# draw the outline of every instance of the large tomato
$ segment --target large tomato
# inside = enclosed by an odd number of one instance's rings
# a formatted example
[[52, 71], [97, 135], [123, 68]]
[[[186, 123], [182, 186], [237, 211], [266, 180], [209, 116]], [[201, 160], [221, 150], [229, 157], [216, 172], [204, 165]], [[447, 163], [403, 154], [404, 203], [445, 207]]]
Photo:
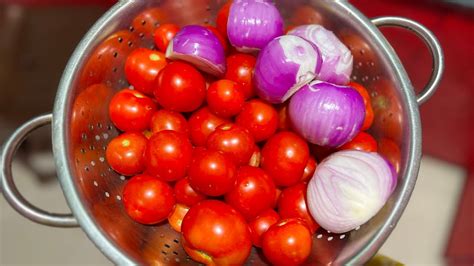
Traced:
[[280, 219], [280, 217], [277, 212], [272, 209], [263, 212], [250, 222], [249, 223], [249, 227], [251, 234], [252, 241], [253, 245], [258, 246], [256, 247], [261, 247], [261, 242], [263, 234], [274, 224], [276, 224]]
[[199, 110], [193, 113], [190, 118], [188, 122], [190, 130], [190, 137], [193, 144], [197, 146], [205, 146], [208, 138], [211, 133], [214, 132], [217, 127], [229, 121], [225, 119], [219, 117], [215, 115], [210, 111], [208, 107], [204, 107]]
[[305, 140], [293, 133], [287, 131], [283, 131], [276, 134], [267, 141], [262, 150], [262, 167], [273, 180], [277, 186], [289, 186], [294, 185], [299, 182], [302, 177], [309, 158], [309, 147]]
[[143, 174], [134, 177], [128, 181], [123, 190], [123, 202], [128, 215], [137, 222], [144, 224], [156, 224], [166, 219], [171, 212], [175, 203], [175, 201], [172, 188], [167, 183], [148, 175]]
[[147, 145], [148, 140], [146, 138], [143, 134], [134, 132], [130, 133], [125, 133], [115, 138], [108, 144], [106, 152], [106, 158], [108, 163], [112, 169], [121, 174], [128, 176], [139, 174], [145, 169], [145, 164], [144, 155]]
[[117, 128], [123, 131], [130, 131], [141, 132], [148, 128], [153, 114], [157, 108], [152, 99], [137, 91], [128, 89], [124, 89], [115, 94], [109, 104], [109, 117]]
[[125, 62], [125, 74], [127, 79], [132, 86], [137, 90], [148, 95], [153, 95], [154, 82], [160, 70], [165, 67], [167, 63], [166, 58], [164, 54], [160, 52], [143, 48], [138, 48], [133, 51], [127, 58]]
[[238, 211], [249, 221], [256, 217], [260, 213], [268, 209], [272, 209], [275, 205], [276, 189], [275, 185], [271, 179], [262, 169], [249, 166], [242, 166], [237, 172], [237, 178], [233, 187], [225, 196], [225, 201]]
[[246, 129], [251, 133], [254, 138], [256, 142], [260, 142], [269, 138], [275, 133], [278, 127], [279, 121], [279, 117], [277, 112], [275, 108], [271, 105], [264, 102], [260, 100], [251, 100], [245, 104], [241, 112], [236, 119], [236, 123]]
[[249, 161], [255, 150], [255, 145], [254, 141], [252, 137], [248, 132], [248, 131], [236, 125], [230, 123], [226, 123], [219, 126], [209, 137], [207, 141], [207, 148], [213, 150], [217, 150], [222, 152], [232, 158], [236, 163], [240, 165], [249, 163]]
[[246, 99], [251, 98], [255, 93], [253, 85], [253, 73], [256, 62], [256, 58], [254, 56], [246, 54], [239, 53], [229, 56], [226, 61], [227, 65], [226, 72], [224, 78], [236, 82], [241, 85], [242, 91]]
[[145, 153], [145, 157], [147, 165], [147, 172], [165, 181], [175, 181], [185, 177], [192, 158], [193, 147], [186, 135], [175, 131], [165, 130], [166, 131], [161, 131], [153, 135], [150, 139]]

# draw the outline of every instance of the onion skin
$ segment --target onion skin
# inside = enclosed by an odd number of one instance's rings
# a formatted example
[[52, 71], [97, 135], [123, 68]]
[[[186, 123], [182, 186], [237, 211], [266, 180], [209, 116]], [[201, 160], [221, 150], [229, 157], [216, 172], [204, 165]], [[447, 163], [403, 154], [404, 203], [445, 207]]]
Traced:
[[264, 48], [270, 41], [279, 36], [283, 35], [284, 31], [283, 18], [274, 4], [267, 0], [234, 0], [230, 7], [227, 25], [227, 34], [230, 42], [238, 51], [245, 52], [257, 51]]
[[341, 146], [354, 138], [359, 132], [363, 124], [365, 116], [365, 107], [363, 99], [355, 89], [345, 86], [340, 86], [324, 82], [315, 81], [305, 86], [293, 95], [290, 101], [289, 108], [289, 115], [293, 125], [294, 130], [296, 131], [311, 143], [326, 147], [335, 148]]
[[223, 76], [226, 70], [225, 52], [221, 42], [215, 34], [210, 30], [202, 26], [196, 25], [190, 25], [184, 27], [177, 33], [168, 46], [166, 53], [166, 58], [173, 60], [181, 60], [191, 63], [199, 69], [210, 74], [218, 77]]
[[324, 228], [329, 231], [336, 233], [344, 233], [354, 229], [370, 220], [383, 207], [395, 188], [397, 181], [395, 173], [390, 165], [383, 157], [376, 153], [370, 153], [362, 151], [352, 150], [336, 152], [319, 164], [313, 176], [308, 185], [307, 193], [308, 209], [313, 218]]
[[318, 80], [319, 80], [341, 85], [345, 85], [350, 81], [350, 77], [353, 69], [353, 57], [351, 52], [346, 45], [343, 44], [333, 32], [326, 29], [320, 25], [313, 24], [311, 25], [303, 25], [295, 28], [288, 32], [288, 34], [298, 36], [308, 41], [317, 46], [321, 53], [323, 60], [320, 73], [319, 71]]
[[274, 39], [261, 51], [257, 59], [254, 75], [254, 82], [256, 91], [258, 96], [271, 103], [281, 103], [287, 100], [296, 91], [303, 86], [311, 82], [319, 71], [322, 60], [318, 49], [308, 42], [297, 36], [286, 35]]

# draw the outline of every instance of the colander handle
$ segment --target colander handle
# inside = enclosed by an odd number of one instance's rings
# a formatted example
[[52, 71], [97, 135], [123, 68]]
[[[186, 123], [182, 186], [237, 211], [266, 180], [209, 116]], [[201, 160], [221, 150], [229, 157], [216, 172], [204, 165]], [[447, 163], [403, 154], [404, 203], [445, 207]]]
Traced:
[[444, 69], [444, 57], [440, 43], [433, 33], [425, 27], [417, 22], [406, 18], [389, 16], [385, 17], [380, 17], [372, 19], [372, 23], [379, 27], [384, 27], [388, 26], [395, 27], [400, 27], [412, 31], [425, 42], [431, 52], [433, 65], [431, 77], [428, 83], [422, 91], [417, 96], [417, 101], [418, 105], [421, 105], [427, 101], [436, 91], [440, 83]]
[[0, 163], [0, 170], [1, 186], [3, 194], [8, 203], [19, 213], [25, 217], [35, 222], [45, 225], [57, 227], [76, 227], [78, 224], [75, 218], [72, 214], [62, 214], [50, 213], [35, 206], [25, 199], [18, 190], [14, 182], [12, 174], [12, 160], [19, 147], [28, 136], [33, 131], [52, 122], [52, 114], [47, 114], [35, 118], [25, 123], [14, 132], [6, 142], [1, 152]]

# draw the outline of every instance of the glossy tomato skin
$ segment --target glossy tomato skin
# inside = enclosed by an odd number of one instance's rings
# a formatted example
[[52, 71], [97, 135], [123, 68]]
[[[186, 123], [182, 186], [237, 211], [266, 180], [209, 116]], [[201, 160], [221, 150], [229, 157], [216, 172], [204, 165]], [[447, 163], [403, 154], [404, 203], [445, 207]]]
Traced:
[[278, 113], [274, 107], [260, 100], [249, 100], [244, 106], [242, 110], [236, 119], [236, 123], [242, 127], [247, 129], [251, 134], [254, 138], [256, 142], [260, 142], [269, 138], [275, 133], [278, 127], [279, 122]]
[[116, 127], [122, 131], [129, 132], [141, 132], [148, 128], [151, 118], [157, 107], [153, 100], [145, 95], [137, 91], [128, 89], [124, 89], [115, 94], [109, 104], [109, 116]]
[[125, 186], [123, 192], [123, 202], [128, 215], [134, 220], [143, 224], [156, 224], [166, 219], [171, 212], [175, 203], [175, 201], [172, 188], [167, 183], [156, 178], [145, 174], [135, 176], [128, 181]]
[[232, 3], [232, 1], [228, 1], [225, 5], [223, 5], [219, 11], [218, 11], [216, 19], [216, 27], [225, 39], [226, 37], [227, 39], [227, 25], [230, 7], [230, 6]]
[[307, 184], [305, 183], [300, 183], [296, 185], [285, 189], [281, 193], [278, 203], [278, 213], [282, 219], [294, 218], [298, 218], [305, 222], [308, 228], [313, 235], [319, 227], [317, 223], [312, 217], [309, 212], [307, 208], [306, 198]]
[[192, 207], [188, 212], [183, 221], [182, 226], [182, 233], [184, 240], [184, 246], [186, 251], [192, 258], [208, 265], [242, 265], [250, 254], [251, 246], [250, 232], [244, 218], [234, 209], [230, 206], [220, 201], [214, 200], [205, 200]]
[[155, 82], [154, 93], [155, 97], [160, 105], [166, 109], [178, 112], [190, 112], [199, 108], [204, 101], [206, 94], [206, 83], [204, 78], [201, 73], [192, 66], [186, 63], [178, 61], [175, 61], [165, 66], [159, 73]]
[[189, 133], [189, 127], [185, 117], [181, 114], [177, 112], [170, 111], [163, 109], [154, 113], [151, 119], [151, 123], [150, 127], [153, 134], [165, 130], [171, 130], [179, 132], [188, 135]]
[[313, 176], [317, 166], [317, 163], [315, 159], [311, 156], [310, 156], [308, 160], [307, 164], [304, 169], [303, 175], [300, 181], [305, 182], [305, 181], [309, 181]]
[[147, 145], [148, 139], [140, 133], [132, 132], [130, 133], [124, 133], [111, 140], [107, 147], [106, 156], [107, 161], [111, 168], [122, 175], [129, 176], [136, 175], [142, 172], [145, 168], [145, 162], [144, 155]]
[[131, 85], [133, 85], [136, 90], [141, 92], [147, 95], [153, 95], [154, 82], [157, 76], [161, 69], [165, 67], [167, 63], [166, 58], [164, 54], [160, 52], [144, 48], [136, 48], [127, 58], [125, 64], [125, 74], [127, 79]]
[[242, 109], [245, 101], [243, 92], [239, 84], [235, 82], [230, 80], [223, 79], [212, 83], [208, 89], [207, 94], [207, 102], [210, 110], [215, 114], [220, 117], [229, 118], [238, 114]]
[[210, 111], [208, 107], [204, 107], [199, 110], [193, 113], [189, 119], [188, 123], [190, 130], [190, 138], [192, 142], [195, 146], [205, 146], [208, 138], [211, 133], [214, 132], [217, 127], [225, 123], [229, 122], [229, 120], [224, 119], [217, 116]]
[[280, 217], [276, 211], [272, 209], [268, 209], [268, 210], [263, 212], [251, 221], [249, 223], [249, 227], [251, 235], [253, 245], [257, 247], [261, 247], [261, 243], [263, 234], [273, 225], [277, 223], [280, 219]]
[[216, 128], [216, 130], [208, 137], [207, 144], [207, 148], [211, 150], [216, 150], [222, 152], [231, 158], [236, 164], [241, 165], [248, 164], [255, 150], [255, 143], [252, 137], [248, 131], [234, 124], [229, 123], [225, 123]]
[[176, 203], [178, 204], [175, 204], [169, 216], [168, 217], [168, 222], [173, 229], [174, 230], [179, 233], [181, 232], [181, 228], [183, 220], [190, 208], [187, 206], [182, 204]]
[[262, 241], [262, 247], [265, 257], [274, 265], [283, 265], [287, 266], [294, 265], [301, 265], [307, 260], [311, 252], [312, 244], [312, 239], [310, 231], [303, 222], [297, 219], [286, 219], [288, 220], [283, 220], [271, 226], [263, 236]]
[[284, 103], [286, 104], [284, 104], [278, 108], [279, 123], [278, 124], [278, 130], [284, 131], [287, 130], [291, 130], [292, 128], [292, 126], [290, 118], [288, 111], [288, 104]]
[[178, 25], [174, 24], [162, 24], [154, 30], [154, 35], [153, 33], [154, 41], [155, 45], [160, 51], [165, 52], [170, 42], [178, 32], [179, 32], [180, 28]]
[[194, 190], [191, 186], [188, 179], [187, 178], [183, 178], [176, 183], [174, 187], [174, 191], [176, 198], [177, 203], [180, 203], [191, 207], [203, 200], [207, 198], [206, 197], [205, 195]]
[[189, 182], [192, 188], [197, 191], [208, 196], [221, 196], [230, 191], [235, 182], [236, 174], [236, 165], [233, 160], [226, 155], [218, 151], [202, 149], [195, 150], [188, 175]]
[[276, 134], [269, 139], [262, 149], [262, 167], [273, 180], [277, 186], [292, 186], [299, 182], [304, 172], [309, 156], [309, 147], [305, 140], [292, 132], [284, 131]]
[[369, 134], [365, 132], [359, 132], [359, 134], [354, 137], [355, 138], [348, 142], [339, 148], [339, 150], [357, 150], [369, 152], [377, 152], [377, 141]]
[[193, 147], [186, 135], [175, 131], [165, 130], [166, 131], [161, 131], [153, 135], [149, 140], [145, 155], [146, 163], [147, 165], [146, 172], [164, 181], [175, 181], [185, 177], [192, 159]]
[[372, 125], [374, 121], [374, 112], [372, 107], [371, 98], [366, 88], [360, 84], [355, 82], [351, 82], [347, 85], [357, 90], [359, 93], [363, 98], [364, 103], [366, 110], [365, 108], [366, 113], [364, 121], [361, 130], [365, 130], [369, 129]]
[[244, 95], [245, 99], [249, 99], [255, 95], [255, 92], [252, 78], [256, 62], [256, 58], [251, 55], [241, 53], [237, 53], [229, 56], [226, 60], [227, 65], [227, 69], [224, 78], [235, 82], [241, 85], [241, 88]]
[[225, 201], [242, 214], [247, 221], [249, 221], [265, 210], [274, 208], [275, 204], [276, 191], [276, 187], [271, 179], [262, 169], [249, 166], [243, 166], [237, 171], [237, 175], [235, 183], [233, 187], [225, 196]]

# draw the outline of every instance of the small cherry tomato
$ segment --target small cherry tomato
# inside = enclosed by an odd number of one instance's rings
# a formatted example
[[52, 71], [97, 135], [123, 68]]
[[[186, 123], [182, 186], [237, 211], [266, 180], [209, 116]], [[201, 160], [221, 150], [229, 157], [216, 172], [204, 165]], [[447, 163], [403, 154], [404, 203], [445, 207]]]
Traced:
[[214, 33], [221, 43], [224, 49], [225, 54], [227, 54], [229, 50], [229, 45], [227, 42], [226, 36], [225, 38], [216, 27], [209, 25], [202, 25]]
[[256, 58], [251, 55], [239, 53], [227, 57], [226, 61], [227, 65], [227, 69], [224, 78], [236, 82], [241, 85], [242, 91], [246, 99], [250, 98], [255, 95], [253, 84], [253, 73], [256, 62]]
[[276, 188], [275, 185], [271, 179], [262, 169], [249, 166], [242, 166], [237, 172], [235, 184], [231, 190], [225, 195], [225, 201], [242, 214], [247, 221], [251, 220], [259, 214], [267, 209], [272, 209], [275, 205]]
[[236, 119], [236, 123], [249, 131], [254, 138], [256, 142], [260, 142], [269, 138], [276, 132], [278, 125], [278, 113], [274, 107], [260, 100], [251, 100], [245, 104], [241, 112]]
[[355, 82], [351, 82], [347, 85], [357, 90], [363, 98], [366, 109], [366, 113], [364, 121], [361, 130], [366, 130], [370, 128], [373, 123], [374, 119], [374, 113], [371, 102], [371, 98], [366, 88], [361, 85], [361, 84]]
[[166, 52], [169, 43], [174, 37], [180, 29], [181, 28], [177, 25], [173, 24], [162, 24], [154, 30], [154, 41], [155, 45], [160, 51], [165, 52]]
[[305, 169], [304, 167], [304, 172], [301, 180], [299, 181], [309, 181], [313, 176], [317, 166], [317, 163], [315, 159], [311, 156], [310, 156], [307, 163]]
[[166, 66], [167, 62], [164, 54], [160, 52], [143, 48], [139, 48], [132, 51], [127, 58], [125, 64], [125, 74], [127, 79], [131, 85], [133, 85], [136, 90], [148, 95], [153, 95], [154, 82], [160, 70]]
[[123, 191], [123, 201], [127, 214], [134, 220], [143, 224], [156, 224], [166, 219], [171, 212], [175, 203], [175, 201], [172, 188], [167, 183], [156, 178], [145, 174], [132, 177], [126, 184]]
[[216, 27], [225, 39], [226, 37], [227, 39], [227, 25], [230, 7], [232, 3], [232, 1], [230, 1], [221, 7], [217, 14], [216, 21]]
[[244, 218], [234, 209], [230, 206], [220, 201], [214, 200], [205, 200], [190, 208], [182, 223], [182, 233], [184, 240], [182, 243], [185, 250], [194, 260], [209, 265], [243, 265], [250, 254], [252, 244], [248, 227]]
[[122, 175], [131, 176], [141, 173], [145, 168], [145, 162], [144, 155], [148, 140], [140, 133], [131, 132], [133, 133], [124, 133], [111, 140], [107, 147], [106, 156], [107, 161], [111, 168]]
[[199, 110], [193, 113], [189, 119], [188, 123], [190, 130], [190, 137], [193, 144], [197, 146], [205, 146], [208, 138], [211, 133], [214, 132], [217, 127], [225, 123], [230, 122], [227, 120], [219, 117], [215, 115], [210, 111], [208, 107], [204, 107]]
[[203, 200], [207, 198], [205, 195], [194, 190], [191, 186], [188, 179], [187, 178], [183, 178], [176, 183], [174, 187], [174, 191], [177, 203], [180, 203], [191, 207]]
[[188, 169], [191, 162], [193, 149], [192, 145], [186, 135], [175, 131], [165, 130], [166, 131], [161, 131], [153, 135], [150, 139], [145, 154], [147, 166], [146, 172], [155, 176], [164, 181], [175, 181], [185, 177]]
[[359, 134], [354, 137], [355, 138], [348, 142], [339, 148], [339, 150], [350, 150], [350, 149], [363, 151], [370, 152], [377, 152], [377, 143], [375, 139], [369, 134], [364, 132], [359, 132]]
[[263, 252], [266, 258], [274, 265], [301, 265], [307, 260], [311, 252], [312, 244], [312, 239], [310, 231], [302, 221], [297, 219], [288, 219], [279, 222], [273, 225], [263, 234], [262, 245]]
[[166, 109], [179, 112], [190, 112], [195, 110], [201, 106], [204, 101], [206, 94], [206, 85], [205, 80], [201, 73], [192, 66], [183, 62], [176, 61], [165, 66], [158, 75], [155, 84], [154, 94], [159, 104]]
[[150, 127], [153, 133], [156, 133], [165, 130], [171, 130], [179, 132], [188, 135], [189, 131], [188, 123], [183, 115], [177, 112], [170, 111], [162, 109], [154, 113], [151, 120], [151, 125]]
[[269, 139], [262, 149], [262, 167], [273, 180], [277, 186], [289, 186], [297, 184], [303, 175], [309, 156], [309, 147], [305, 140], [293, 133], [287, 131], [283, 131], [276, 134]]
[[238, 114], [242, 109], [245, 101], [243, 93], [239, 84], [230, 80], [224, 80], [226, 79], [213, 82], [208, 89], [207, 94], [207, 102], [210, 110], [215, 114], [221, 117], [225, 118], [229, 118]]
[[153, 100], [145, 95], [137, 91], [128, 89], [124, 89], [115, 94], [111, 100], [109, 106], [109, 114], [110, 118], [116, 127], [122, 131], [130, 132], [129, 131], [141, 132], [147, 129], [150, 123], [151, 118], [157, 107]]
[[277, 223], [280, 219], [280, 217], [277, 212], [272, 209], [263, 212], [250, 222], [249, 223], [249, 227], [251, 235], [253, 245], [257, 247], [261, 247], [261, 242], [263, 234], [273, 225]]
[[168, 218], [168, 223], [170, 224], [171, 228], [175, 230], [176, 232], [181, 233], [181, 228], [183, 220], [190, 208], [188, 206], [181, 204], [177, 203], [179, 204], [175, 204]]
[[195, 150], [188, 175], [189, 182], [193, 189], [203, 194], [210, 196], [221, 196], [231, 190], [234, 184], [236, 175], [236, 165], [232, 159], [219, 151], [207, 150], [203, 148], [197, 152]]
[[290, 118], [288, 111], [288, 104], [284, 104], [278, 108], [278, 116], [279, 118], [278, 129], [282, 131], [287, 130], [291, 130], [292, 128], [292, 126]]
[[253, 139], [251, 135], [244, 129], [236, 125], [229, 123], [225, 123], [216, 128], [216, 129], [208, 138], [206, 147], [211, 150], [216, 150], [222, 152], [231, 158], [235, 163], [239, 165], [248, 164], [251, 157], [255, 150], [255, 144]]
[[385, 157], [392, 165], [397, 174], [400, 170], [401, 160], [401, 152], [399, 146], [393, 140], [386, 138], [381, 138], [378, 142], [378, 150], [379, 154]]
[[298, 184], [287, 188], [283, 190], [280, 196], [278, 203], [278, 213], [282, 219], [294, 218], [298, 218], [305, 222], [308, 228], [313, 235], [319, 227], [319, 226], [309, 213], [307, 207], [306, 199], [307, 183], [300, 183]]

